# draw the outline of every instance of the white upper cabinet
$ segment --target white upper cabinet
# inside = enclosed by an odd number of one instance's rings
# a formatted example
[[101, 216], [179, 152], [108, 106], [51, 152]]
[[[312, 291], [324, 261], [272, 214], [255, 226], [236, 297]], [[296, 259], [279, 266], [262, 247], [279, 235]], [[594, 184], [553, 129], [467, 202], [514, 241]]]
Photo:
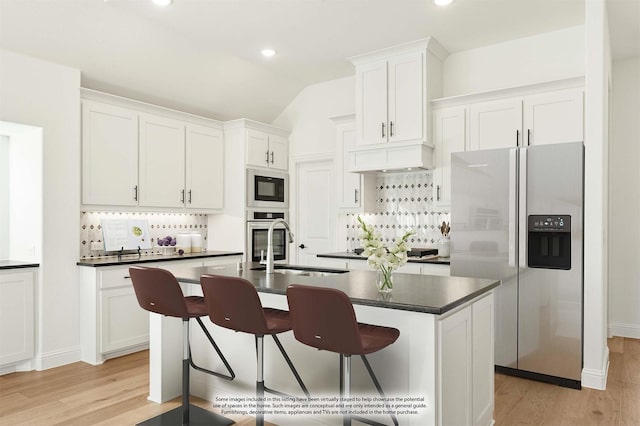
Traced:
[[470, 108], [470, 141], [469, 148], [472, 150], [583, 141], [583, 88], [573, 88], [504, 99], [473, 103]]
[[287, 139], [281, 136], [253, 129], [248, 129], [246, 133], [247, 154], [246, 155], [246, 164], [250, 166], [262, 167], [283, 170], [288, 170], [288, 143]]
[[338, 208], [340, 211], [353, 212], [373, 212], [375, 208], [375, 176], [371, 174], [362, 174], [349, 172], [350, 164], [349, 166], [350, 158], [349, 151], [356, 147], [356, 139], [355, 116], [353, 114], [344, 116], [334, 117], [331, 118], [336, 125], [336, 138], [338, 174]]
[[525, 97], [523, 103], [524, 115], [523, 119], [525, 132], [524, 136], [526, 144], [531, 145], [583, 141], [584, 103], [583, 89], [579, 88], [539, 94]]
[[222, 209], [224, 197], [224, 140], [222, 130], [195, 125], [186, 124], [186, 166], [185, 187], [186, 193], [185, 202], [186, 208], [207, 209]]
[[518, 146], [521, 139], [522, 127], [522, 100], [517, 98], [503, 100], [475, 103], [470, 106], [470, 137], [469, 150], [475, 150], [514, 147]]
[[429, 38], [349, 58], [356, 67], [356, 146], [350, 150], [350, 172], [374, 172], [384, 170], [399, 170], [419, 168], [429, 169], [433, 167], [433, 148], [430, 129], [431, 115], [430, 100], [440, 96], [442, 91], [442, 63], [447, 53], [434, 38]]
[[424, 141], [423, 133], [424, 123], [424, 54], [421, 50], [413, 53], [395, 56], [356, 67], [356, 100], [358, 139], [359, 145], [368, 145], [389, 142], [414, 141]]
[[137, 198], [138, 188], [138, 114], [133, 110], [87, 100], [82, 101], [82, 204], [107, 205], [136, 206], [138, 202]]
[[186, 197], [184, 184], [185, 170], [185, 126], [183, 122], [163, 117], [143, 113], [140, 117], [140, 131], [139, 148], [140, 156], [139, 179], [140, 185], [139, 202], [140, 206], [153, 207], [183, 207]]
[[450, 205], [451, 161], [451, 153], [465, 151], [466, 139], [466, 119], [468, 112], [468, 107], [464, 106], [458, 106], [434, 110], [433, 117], [435, 152], [435, 169], [433, 173], [434, 187], [434, 202], [439, 204]]
[[423, 135], [425, 116], [424, 89], [425, 81], [423, 77], [425, 60], [423, 51], [390, 58], [388, 62], [388, 138], [389, 142], [398, 142], [416, 140], [425, 141], [425, 135]]
[[83, 91], [82, 108], [82, 202], [84, 208], [95, 208], [135, 210], [164, 210], [189, 209], [207, 212], [218, 212], [224, 207], [224, 136], [221, 123], [150, 105], [89, 90]]

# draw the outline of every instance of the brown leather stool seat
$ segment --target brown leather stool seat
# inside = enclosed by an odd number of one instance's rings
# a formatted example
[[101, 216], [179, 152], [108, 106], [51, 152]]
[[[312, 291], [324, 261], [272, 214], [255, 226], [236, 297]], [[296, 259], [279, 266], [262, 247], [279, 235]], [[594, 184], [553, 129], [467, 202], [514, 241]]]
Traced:
[[[388, 327], [361, 323], [357, 322], [354, 309], [351, 301], [345, 293], [337, 289], [293, 284], [289, 286], [286, 293], [293, 325], [294, 337], [302, 343], [315, 348], [340, 354], [340, 396], [349, 398], [350, 391], [351, 356], [359, 354], [376, 388], [382, 398], [386, 398], [382, 389], [365, 355], [376, 352], [394, 343], [400, 335], [399, 329]], [[376, 425], [381, 423], [360, 417], [345, 414], [343, 418], [343, 425], [350, 425], [352, 419], [366, 423]], [[388, 407], [393, 423], [397, 426], [398, 422], [390, 407]]]
[[[184, 297], [178, 282], [171, 272], [161, 269], [135, 266], [128, 268], [139, 305], [147, 311], [171, 317], [181, 318], [183, 322], [183, 357], [182, 380], [182, 404], [183, 405], [139, 424], [143, 425], [231, 425], [233, 421], [196, 406], [189, 404], [189, 365], [197, 370], [229, 380], [236, 376], [226, 359], [202, 322], [200, 318], [208, 315], [207, 306], [203, 297], [195, 296]], [[195, 365], [192, 359], [189, 344], [189, 322], [190, 318], [195, 318], [227, 369], [229, 375], [211, 371]]]
[[[257, 366], [256, 393], [259, 402], [264, 396], [264, 391], [283, 396], [290, 396], [280, 392], [266, 387], [264, 383], [264, 335], [271, 335], [302, 390], [308, 398], [310, 394], [290, 359], [276, 335], [293, 329], [289, 311], [263, 307], [253, 283], [241, 278], [203, 274], [201, 278], [201, 284], [208, 309], [210, 320], [214, 323], [225, 328], [254, 335], [256, 342]], [[262, 414], [257, 414], [256, 419], [256, 425], [264, 425], [264, 419]], [[258, 402], [258, 412], [262, 411]]]

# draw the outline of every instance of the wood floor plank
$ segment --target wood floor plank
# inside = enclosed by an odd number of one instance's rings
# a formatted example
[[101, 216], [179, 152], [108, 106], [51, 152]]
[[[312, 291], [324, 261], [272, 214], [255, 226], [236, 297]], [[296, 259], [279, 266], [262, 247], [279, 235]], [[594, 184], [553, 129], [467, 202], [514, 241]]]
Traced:
[[[180, 398], [161, 404], [148, 402], [148, 350], [107, 361], [99, 366], [77, 363], [49, 370], [15, 373], [0, 376], [0, 426], [43, 426], [60, 425], [85, 426], [91, 425], [104, 426], [132, 425], [179, 406]], [[495, 404], [494, 417], [496, 426], [534, 425], [547, 426], [578, 426], [595, 425], [618, 426], [640, 426], [640, 340], [621, 338], [609, 339], [610, 365], [606, 391], [589, 389], [575, 390], [499, 374], [494, 375]], [[240, 426], [252, 426], [256, 420], [248, 416], [229, 416]], [[203, 408], [214, 411], [210, 402], [192, 396], [192, 402]], [[278, 426], [267, 422], [271, 426]]]

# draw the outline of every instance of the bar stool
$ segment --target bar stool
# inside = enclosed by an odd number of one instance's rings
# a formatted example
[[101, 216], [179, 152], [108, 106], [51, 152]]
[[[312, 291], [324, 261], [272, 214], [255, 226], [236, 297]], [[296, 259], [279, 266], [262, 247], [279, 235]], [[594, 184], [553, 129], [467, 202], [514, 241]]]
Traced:
[[[292, 326], [288, 311], [270, 308], [263, 308], [255, 287], [252, 283], [242, 278], [220, 276], [204, 274], [201, 278], [201, 283], [210, 318], [213, 323], [225, 328], [254, 335], [256, 343], [257, 366], [256, 389], [256, 395], [259, 402], [266, 392], [283, 396], [291, 396], [284, 393], [266, 387], [264, 383], [264, 335], [271, 335], [293, 374], [300, 387], [308, 399], [310, 395], [300, 376], [276, 335], [291, 330]], [[258, 403], [258, 412], [256, 416], [256, 425], [264, 425], [264, 417], [260, 409], [260, 403]]]
[[[233, 421], [209, 411], [193, 405], [189, 403], [189, 365], [196, 369], [228, 380], [235, 378], [235, 374], [224, 356], [199, 317], [208, 316], [207, 308], [203, 297], [193, 296], [184, 297], [178, 282], [171, 272], [161, 269], [135, 266], [128, 268], [138, 302], [141, 307], [148, 311], [171, 317], [181, 318], [183, 322], [183, 352], [182, 375], [182, 402], [181, 406], [140, 423], [140, 425], [230, 425]], [[190, 318], [195, 318], [227, 369], [228, 375], [212, 371], [195, 365], [192, 360], [189, 341], [189, 322]]]
[[[336, 289], [293, 284], [288, 287], [286, 293], [293, 325], [294, 337], [302, 343], [315, 348], [340, 354], [340, 397], [350, 398], [351, 366], [351, 355], [360, 355], [363, 362], [380, 396], [386, 400], [383, 390], [365, 355], [376, 352], [390, 345], [396, 341], [400, 333], [397, 329], [388, 327], [366, 324], [357, 322], [352, 303], [345, 293]], [[379, 422], [345, 413], [343, 420], [343, 425], [351, 425], [351, 419], [373, 425], [382, 425]], [[397, 426], [398, 420], [389, 405], [385, 404], [393, 422]]]

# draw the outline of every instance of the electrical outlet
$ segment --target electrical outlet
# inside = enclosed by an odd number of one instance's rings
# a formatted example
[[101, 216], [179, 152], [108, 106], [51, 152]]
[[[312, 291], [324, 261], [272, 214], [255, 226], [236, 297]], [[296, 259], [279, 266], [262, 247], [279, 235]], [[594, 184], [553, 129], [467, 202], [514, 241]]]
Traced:
[[103, 242], [91, 242], [90, 245], [90, 250], [95, 251], [99, 251], [104, 249], [104, 245]]

